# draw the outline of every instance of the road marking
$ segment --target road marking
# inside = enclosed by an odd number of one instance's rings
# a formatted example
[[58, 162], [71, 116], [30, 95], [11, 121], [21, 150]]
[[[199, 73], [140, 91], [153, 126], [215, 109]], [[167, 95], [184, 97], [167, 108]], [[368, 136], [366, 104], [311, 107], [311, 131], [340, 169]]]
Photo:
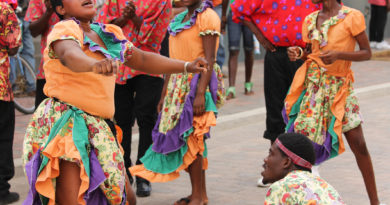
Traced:
[[[258, 108], [240, 112], [232, 114], [219, 116], [217, 119], [218, 124], [236, 120], [253, 116], [265, 114], [266, 112], [265, 106], [260, 108]], [[390, 88], [390, 83], [381, 83], [383, 84], [379, 84], [360, 88], [355, 89], [355, 93], [357, 94], [361, 94], [371, 92], [377, 90], [383, 89]], [[22, 159], [20, 158], [16, 158], [15, 157], [14, 162], [15, 167], [22, 166]], [[139, 140], [139, 134], [137, 133], [132, 135], [132, 141], [136, 141]]]

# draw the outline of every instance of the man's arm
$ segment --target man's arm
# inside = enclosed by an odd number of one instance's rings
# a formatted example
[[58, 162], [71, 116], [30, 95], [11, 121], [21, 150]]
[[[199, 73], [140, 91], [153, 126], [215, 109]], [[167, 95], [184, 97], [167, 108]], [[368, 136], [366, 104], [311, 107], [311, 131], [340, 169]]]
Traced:
[[51, 6], [50, 2], [47, 0], [45, 1], [46, 11], [38, 20], [37, 20], [30, 23], [29, 28], [33, 37], [36, 37], [45, 33], [49, 27], [49, 21], [54, 11]]
[[272, 43], [263, 35], [261, 31], [253, 22], [244, 20], [241, 22], [250, 29], [254, 34], [260, 43], [267, 51], [271, 51], [272, 52], [276, 51], [276, 50]]
[[226, 31], [227, 17], [227, 9], [229, 4], [229, 0], [223, 0], [222, 3], [222, 8], [221, 23], [221, 32], [223, 35]]

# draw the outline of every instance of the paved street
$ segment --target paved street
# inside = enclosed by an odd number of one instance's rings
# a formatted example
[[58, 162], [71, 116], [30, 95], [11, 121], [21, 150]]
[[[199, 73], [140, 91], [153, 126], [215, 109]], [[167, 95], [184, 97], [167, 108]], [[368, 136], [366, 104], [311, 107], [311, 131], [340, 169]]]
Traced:
[[[266, 189], [256, 187], [256, 182], [260, 174], [263, 158], [268, 154], [269, 142], [262, 138], [262, 134], [265, 128], [265, 117], [263, 83], [263, 61], [257, 60], [255, 64], [253, 77], [255, 96], [244, 96], [244, 66], [240, 64], [237, 81], [237, 98], [229, 101], [220, 111], [217, 127], [212, 129], [212, 138], [208, 140], [209, 156], [209, 169], [207, 173], [207, 185], [210, 205], [242, 205], [263, 204]], [[369, 61], [353, 64], [353, 69], [355, 73], [355, 86], [365, 121], [363, 125], [366, 139], [374, 165], [378, 190], [381, 201], [390, 205], [390, 166], [388, 162], [390, 155], [390, 140], [389, 136], [390, 108], [390, 62], [378, 61]], [[353, 155], [347, 145], [346, 152], [336, 158], [324, 163], [320, 168], [320, 175], [337, 189], [347, 204], [362, 205], [369, 204], [362, 178]], [[186, 196], [190, 193], [190, 181], [187, 173], [183, 172], [181, 177], [175, 181], [163, 184], [159, 183], [153, 185], [153, 191], [151, 197], [138, 199], [138, 205], [168, 205], [180, 198]], [[16, 122], [16, 129], [14, 147], [14, 155], [17, 167], [16, 177], [11, 180], [12, 186], [11, 190], [20, 192], [23, 200], [26, 196], [28, 188], [21, 166], [20, 159], [24, 132], [30, 116], [17, 113]], [[133, 151], [133, 158], [137, 152]], [[22, 201], [13, 204], [22, 204]], [[132, 148], [136, 151], [136, 145]], [[137, 145], [137, 141], [132, 144]]]

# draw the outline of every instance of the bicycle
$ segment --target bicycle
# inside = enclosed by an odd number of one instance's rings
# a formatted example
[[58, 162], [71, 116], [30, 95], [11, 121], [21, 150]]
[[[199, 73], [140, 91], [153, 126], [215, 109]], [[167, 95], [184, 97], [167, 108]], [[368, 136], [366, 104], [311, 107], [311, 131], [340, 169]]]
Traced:
[[[14, 56], [10, 56], [10, 61], [11, 67], [10, 78], [14, 95], [14, 104], [16, 109], [21, 112], [25, 114], [32, 114], [35, 110], [35, 91], [29, 89], [36, 89], [36, 75], [34, 69], [27, 60], [20, 55], [20, 54], [23, 49], [23, 45], [19, 48], [18, 53]], [[20, 28], [23, 30], [23, 22], [19, 21]], [[19, 6], [16, 10], [16, 13], [21, 12], [21, 8]]]
[[[14, 68], [16, 76], [15, 81], [13, 84], [14, 100], [15, 108], [19, 111], [25, 114], [32, 114], [35, 110], [35, 92], [28, 92], [28, 86], [35, 86], [36, 82], [36, 75], [34, 69], [19, 53], [14, 56], [10, 57], [10, 61], [16, 62], [12, 68]], [[32, 78], [33, 85], [28, 85], [27, 74]]]

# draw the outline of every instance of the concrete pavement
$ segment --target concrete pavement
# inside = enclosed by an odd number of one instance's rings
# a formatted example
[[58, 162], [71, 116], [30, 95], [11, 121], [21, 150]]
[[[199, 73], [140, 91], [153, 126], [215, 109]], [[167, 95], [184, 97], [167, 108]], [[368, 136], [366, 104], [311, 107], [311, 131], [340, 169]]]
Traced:
[[[243, 64], [240, 64], [237, 79], [237, 98], [229, 101], [220, 111], [217, 127], [212, 129], [212, 138], [208, 141], [209, 155], [209, 169], [207, 173], [207, 184], [209, 196], [209, 204], [234, 205], [241, 204], [246, 205], [263, 203], [266, 188], [256, 188], [256, 182], [259, 176], [263, 159], [267, 154], [270, 143], [262, 138], [262, 134], [265, 128], [265, 116], [263, 86], [263, 61], [256, 61], [253, 77], [255, 96], [244, 96], [244, 81]], [[365, 121], [363, 125], [366, 139], [374, 165], [380, 199], [390, 205], [390, 167], [387, 160], [390, 156], [389, 146], [390, 142], [389, 134], [390, 108], [388, 104], [390, 100], [390, 62], [368, 61], [359, 63], [353, 63], [353, 69], [355, 73], [355, 87], [357, 91], [362, 111]], [[320, 169], [320, 175], [337, 189], [347, 204], [369, 204], [362, 178], [358, 169], [354, 157], [347, 145], [347, 150], [342, 155], [323, 164]], [[172, 204], [178, 199], [190, 193], [190, 183], [188, 175], [183, 171], [182, 176], [177, 181], [161, 184], [153, 184], [153, 191], [151, 197], [138, 199], [138, 205]], [[21, 157], [23, 135], [30, 116], [17, 113], [14, 149], [14, 158]], [[21, 167], [17, 165], [15, 178], [11, 180], [12, 191], [18, 191], [24, 200], [27, 194], [28, 186]], [[137, 141], [133, 145], [133, 157], [135, 157]], [[20, 159], [16, 159], [16, 164], [20, 165]], [[22, 201], [13, 204], [21, 204]]]

